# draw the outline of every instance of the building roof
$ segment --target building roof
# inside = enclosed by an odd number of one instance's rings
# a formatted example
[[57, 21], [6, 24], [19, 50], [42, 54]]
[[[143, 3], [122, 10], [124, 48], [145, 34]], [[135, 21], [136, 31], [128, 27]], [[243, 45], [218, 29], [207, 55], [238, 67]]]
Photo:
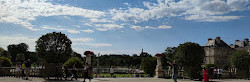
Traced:
[[224, 42], [224, 41], [217, 37], [216, 39], [208, 39], [208, 41], [205, 46], [208, 47], [229, 47], [229, 48], [231, 47]]

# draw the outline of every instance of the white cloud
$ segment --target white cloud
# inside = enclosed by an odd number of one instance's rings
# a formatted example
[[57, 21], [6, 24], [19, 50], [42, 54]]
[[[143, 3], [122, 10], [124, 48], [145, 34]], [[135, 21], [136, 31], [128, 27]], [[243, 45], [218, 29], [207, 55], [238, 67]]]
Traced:
[[132, 28], [138, 31], [146, 29], [168, 29], [173, 28], [171, 26], [163, 25], [156, 27], [144, 26], [146, 27], [132, 25], [131, 28]]
[[162, 25], [157, 27], [159, 28], [157, 29], [168, 29], [173, 28], [171, 26]]
[[108, 47], [112, 46], [112, 44], [106, 43], [73, 43], [73, 45], [82, 45], [96, 47]]
[[34, 42], [38, 39], [37, 38], [29, 37], [22, 35], [7, 36], [0, 35], [1, 39], [0, 37], [0, 46], [1, 46], [6, 49], [7, 49], [7, 46], [11, 44], [14, 44], [25, 43], [29, 46], [29, 50], [31, 51], [35, 51], [35, 47], [36, 43]]
[[94, 31], [90, 29], [86, 29], [88, 30], [79, 30], [81, 31], [89, 33], [93, 33]]
[[[247, 10], [250, 8], [249, 6], [250, 2], [249, 0], [226, 0], [228, 1], [222, 0], [181, 0], [176, 2], [175, 0], [158, 0], [158, 3], [144, 2], [143, 3], [146, 8], [147, 9], [141, 8], [130, 8], [130, 6], [127, 10], [121, 9], [113, 9], [109, 10], [111, 14], [112, 15], [113, 15], [112, 19], [116, 20], [129, 21], [133, 21], [134, 23], [138, 23], [143, 21], [147, 21], [150, 19], [154, 20], [165, 17], [183, 17], [187, 19], [185, 20], [190, 20], [190, 16], [198, 15], [200, 16], [204, 16], [204, 19], [200, 18], [195, 21], [199, 21], [204, 22], [206, 21], [211, 22], [211, 21], [215, 22], [228, 21], [237, 19], [241, 16], [224, 16], [224, 15], [229, 13], [230, 12], [238, 11]], [[209, 20], [205, 17], [216, 17], [216, 16], [220, 18], [220, 19], [216, 18]], [[194, 20], [196, 19], [191, 19]]]
[[192, 16], [188, 16], [184, 19], [189, 20], [201, 21], [208, 22], [218, 22], [227, 21], [239, 19], [243, 16], [213, 16], [199, 15], [190, 15]]
[[76, 39], [71, 39], [72, 41], [77, 42], [89, 42], [94, 40], [90, 38], [74, 38]]
[[124, 5], [128, 6], [132, 6], [128, 3], [124, 3]]
[[[41, 30], [37, 28], [33, 28], [36, 27], [29, 22], [37, 19], [36, 18], [36, 17], [41, 16], [45, 17], [52, 16], [64, 15], [77, 16], [81, 16], [87, 18], [95, 18], [103, 16], [105, 13], [101, 11], [97, 11], [91, 10], [75, 7], [70, 6], [66, 5], [62, 5], [56, 4], [58, 5], [53, 4], [46, 0], [7, 0], [3, 1], [0, 1], [0, 13], [1, 11], [0, 18], [0, 22], [5, 22], [10, 23], [19, 24], [29, 29], [37, 31], [37, 30]], [[73, 32], [72, 30], [71, 32]]]
[[93, 18], [89, 20], [92, 22], [115, 22], [107, 19], [101, 19]]
[[124, 26], [123, 25], [113, 24], [94, 24], [97, 30], [102, 31], [112, 30], [124, 28]]
[[82, 32], [93, 33], [94, 31], [89, 29], [85, 30], [81, 30], [69, 29], [59, 28], [55, 28], [45, 25], [41, 27], [44, 29], [47, 29], [61, 31], [67, 31], [67, 32], [76, 34]]

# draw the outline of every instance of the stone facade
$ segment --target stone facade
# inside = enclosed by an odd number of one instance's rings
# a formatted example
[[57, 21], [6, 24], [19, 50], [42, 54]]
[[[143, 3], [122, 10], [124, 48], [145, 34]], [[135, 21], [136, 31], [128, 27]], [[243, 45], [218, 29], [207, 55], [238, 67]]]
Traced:
[[209, 38], [207, 43], [204, 47], [205, 52], [206, 56], [205, 60], [205, 64], [215, 64], [220, 66], [221, 65], [225, 64], [229, 64], [229, 60], [231, 55], [234, 50], [234, 49], [227, 45], [224, 41], [219, 38], [221, 37], [216, 37], [216, 39], [213, 39]]

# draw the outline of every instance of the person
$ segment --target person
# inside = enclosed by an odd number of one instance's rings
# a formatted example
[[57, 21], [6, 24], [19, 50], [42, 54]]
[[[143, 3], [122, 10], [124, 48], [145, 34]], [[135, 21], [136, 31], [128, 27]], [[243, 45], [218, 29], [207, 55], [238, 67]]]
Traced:
[[68, 66], [67, 65], [65, 66], [64, 67], [65, 79], [66, 81], [69, 75]]
[[85, 62], [84, 72], [83, 70], [84, 74], [84, 81], [82, 82], [85, 82], [85, 79], [88, 78], [89, 80], [89, 82], [91, 81], [91, 79], [89, 75], [90, 71], [90, 67], [87, 62], [86, 64]]
[[26, 79], [27, 81], [30, 73], [31, 66], [31, 62], [29, 58], [25, 65], [26, 67]]
[[203, 67], [204, 78], [204, 82], [209, 82], [209, 80], [208, 71]]
[[174, 59], [173, 63], [168, 62], [172, 67], [172, 71], [173, 75], [172, 73], [173, 77], [174, 82], [177, 82], [178, 72], [178, 66], [175, 60]]
[[20, 77], [21, 70], [21, 66], [20, 63], [17, 63], [16, 66], [16, 71], [15, 69], [16, 75], [16, 77]]
[[114, 74], [114, 72], [113, 65], [112, 67], [111, 65], [110, 72], [112, 78]]
[[217, 69], [218, 79], [222, 79], [222, 71], [223, 71], [220, 67]]
[[214, 71], [213, 73], [214, 69], [211, 67], [209, 67], [208, 72], [209, 78], [213, 79], [211, 78], [213, 78]]
[[218, 74], [217, 70], [217, 67], [214, 67], [214, 77], [216, 80], [217, 77], [217, 72]]
[[76, 64], [74, 64], [72, 68], [72, 72], [73, 74], [71, 78], [71, 81], [74, 77], [76, 81], [77, 79], [77, 73]]
[[26, 66], [25, 65], [26, 61], [25, 60], [22, 64], [21, 69], [22, 67], [22, 78], [24, 78], [25, 74]]

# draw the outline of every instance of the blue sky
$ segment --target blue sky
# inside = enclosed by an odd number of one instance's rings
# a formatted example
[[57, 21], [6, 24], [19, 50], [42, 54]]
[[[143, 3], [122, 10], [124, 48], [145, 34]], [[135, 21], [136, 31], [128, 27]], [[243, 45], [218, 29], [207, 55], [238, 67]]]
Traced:
[[35, 51], [35, 41], [44, 34], [55, 31], [65, 33], [73, 42], [72, 46], [73, 50], [79, 53], [82, 53], [86, 50], [90, 50], [96, 53], [107, 54], [139, 54], [142, 48], [147, 52], [151, 54], [162, 53], [168, 47], [173, 47], [186, 42], [193, 42], [198, 43], [202, 46], [206, 44], [208, 38], [213, 38], [219, 36], [228, 44], [233, 44], [236, 39], [242, 40], [245, 38], [250, 38], [250, 0], [0, 0], [0, 47], [7, 49], [8, 44], [17, 44], [22, 42], [28, 44], [30, 51]]

